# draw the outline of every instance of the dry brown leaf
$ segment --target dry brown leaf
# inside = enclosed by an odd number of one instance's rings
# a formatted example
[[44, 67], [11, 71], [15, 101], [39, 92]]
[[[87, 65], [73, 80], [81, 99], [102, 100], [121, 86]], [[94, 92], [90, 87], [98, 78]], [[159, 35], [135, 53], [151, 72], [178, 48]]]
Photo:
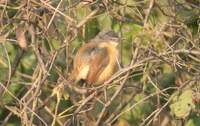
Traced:
[[18, 26], [16, 29], [16, 35], [17, 41], [19, 45], [22, 49], [26, 49], [27, 47], [27, 43], [25, 35], [25, 32], [23, 28], [21, 27], [23, 26]]

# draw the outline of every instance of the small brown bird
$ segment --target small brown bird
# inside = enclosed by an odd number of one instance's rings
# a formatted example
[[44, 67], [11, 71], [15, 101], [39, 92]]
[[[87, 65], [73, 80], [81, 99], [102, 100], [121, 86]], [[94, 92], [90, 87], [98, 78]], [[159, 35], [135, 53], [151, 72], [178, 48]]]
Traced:
[[116, 47], [119, 43], [119, 39], [118, 34], [112, 31], [107, 31], [109, 32], [101, 32], [93, 39], [89, 42], [83, 45], [78, 51], [74, 59], [73, 69], [69, 78], [70, 81], [79, 82], [77, 81], [84, 80], [87, 84], [92, 85], [97, 85], [101, 84], [110, 78], [116, 71], [118, 67], [118, 51]]

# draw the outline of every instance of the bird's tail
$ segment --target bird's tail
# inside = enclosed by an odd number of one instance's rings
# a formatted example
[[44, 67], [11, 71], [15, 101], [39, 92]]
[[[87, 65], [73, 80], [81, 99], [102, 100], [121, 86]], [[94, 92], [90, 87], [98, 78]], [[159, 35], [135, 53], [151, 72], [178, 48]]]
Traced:
[[75, 70], [74, 69], [66, 80], [65, 83], [66, 86], [77, 93], [82, 94], [84, 94], [88, 92], [87, 89], [78, 87], [77, 88], [76, 84], [78, 80], [76, 79], [77, 77], [77, 71]]

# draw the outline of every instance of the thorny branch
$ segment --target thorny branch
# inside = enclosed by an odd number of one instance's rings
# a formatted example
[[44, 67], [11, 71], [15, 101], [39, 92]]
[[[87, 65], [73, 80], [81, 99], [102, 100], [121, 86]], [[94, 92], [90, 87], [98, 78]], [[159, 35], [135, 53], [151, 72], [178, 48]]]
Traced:
[[[146, 1], [142, 0], [132, 2], [128, 1], [121, 2], [112, 0], [104, 0], [100, 1], [90, 0], [85, 0], [78, 2], [60, 0], [56, 2], [52, 0], [45, 1], [43, 0], [15, 1], [14, 5], [11, 0], [0, 0], [0, 83], [1, 111], [6, 115], [4, 119], [0, 121], [0, 125], [6, 125], [14, 116], [20, 119], [22, 124], [27, 125], [64, 125], [70, 124], [74, 121], [79, 125], [87, 125], [87, 119], [92, 124], [98, 126], [104, 125], [109, 126], [117, 124], [121, 119], [120, 117], [129, 113], [133, 112], [135, 108], [149, 101], [155, 106], [150, 113], [145, 113], [138, 125], [144, 126], [153, 124], [158, 125], [165, 124], [164, 120], [155, 120], [160, 118], [170, 105], [174, 96], [173, 93], [181, 92], [186, 88], [193, 89], [197, 87], [198, 91], [194, 92], [195, 97], [200, 89], [198, 84], [200, 83], [200, 53], [199, 42], [200, 38], [199, 13], [196, 0], [186, 0], [183, 3], [176, 0], [168, 1], [164, 2], [153, 0]], [[69, 84], [67, 78], [73, 65], [72, 60], [75, 52], [85, 36], [89, 38], [93, 37], [98, 30], [112, 29], [116, 31], [121, 31], [122, 42], [121, 44], [122, 52], [120, 52], [124, 59], [121, 63], [122, 68], [103, 84], [97, 87], [80, 88], [74, 84]], [[21, 32], [24, 38], [27, 42], [26, 49], [20, 48], [20, 39], [14, 31], [18, 26], [26, 30]], [[166, 82], [165, 74], [172, 75], [170, 83]], [[106, 19], [106, 27], [101, 27], [102, 19]], [[187, 11], [191, 16], [186, 15], [182, 17], [180, 13]], [[171, 112], [169, 112], [161, 118], [169, 118]], [[10, 102], [5, 102], [7, 95], [11, 97]], [[136, 101], [137, 96], [142, 94], [144, 97]], [[194, 101], [199, 103], [199, 98], [194, 97]], [[159, 13], [164, 19], [156, 17]], [[12, 86], [18, 88], [12, 92]], [[113, 104], [118, 104], [119, 106], [113, 108]], [[197, 109], [193, 113], [200, 113]], [[81, 14], [86, 15], [81, 17]], [[162, 83], [164, 79], [165, 84]]]

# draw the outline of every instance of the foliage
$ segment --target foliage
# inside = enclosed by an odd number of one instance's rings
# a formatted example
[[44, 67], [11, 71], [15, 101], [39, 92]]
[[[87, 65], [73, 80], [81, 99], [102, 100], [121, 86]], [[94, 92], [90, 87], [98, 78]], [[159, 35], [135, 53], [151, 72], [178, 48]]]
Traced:
[[[2, 126], [35, 125], [62, 125], [105, 126], [109, 125], [118, 126], [200, 126], [200, 31], [200, 0], [194, 0], [95, 0], [50, 0], [46, 1], [42, 0], [0, 0], [0, 107], [0, 123]], [[77, 50], [80, 46], [96, 36], [101, 31], [107, 31], [112, 30], [120, 34], [121, 40], [120, 46], [118, 48], [120, 52], [120, 69], [113, 77], [100, 87], [93, 87], [99, 95], [94, 92], [84, 95], [69, 91], [62, 85], [68, 77], [73, 66], [73, 58]], [[70, 98], [75, 96], [78, 100], [76, 104]]]

